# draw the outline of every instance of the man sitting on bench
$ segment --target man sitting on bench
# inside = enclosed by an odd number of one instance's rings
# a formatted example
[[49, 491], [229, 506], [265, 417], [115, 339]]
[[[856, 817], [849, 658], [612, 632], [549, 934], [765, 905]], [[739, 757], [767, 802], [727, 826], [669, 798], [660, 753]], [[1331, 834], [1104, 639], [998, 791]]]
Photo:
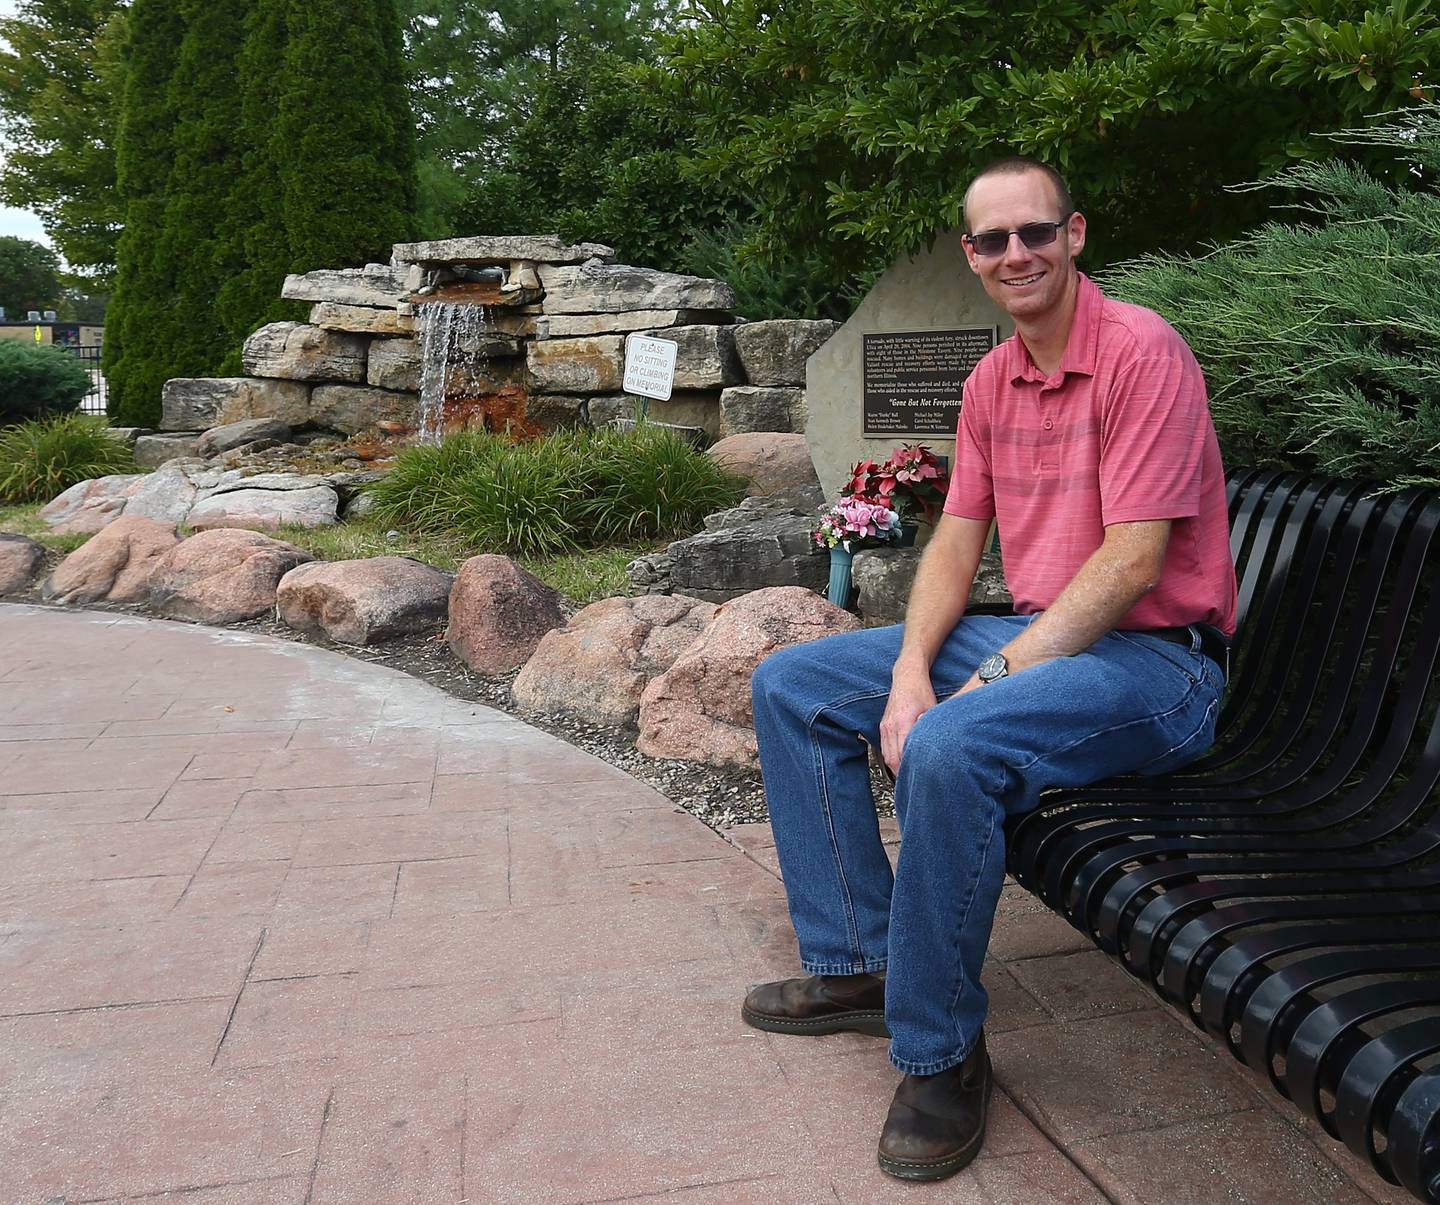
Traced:
[[[982, 1029], [988, 1003], [979, 978], [1005, 871], [1003, 820], [1035, 806], [1043, 790], [1085, 785], [1116, 773], [1173, 771], [1212, 744], [1236, 602], [1222, 465], [1200, 367], [1179, 334], [1150, 310], [1108, 299], [1075, 266], [1087, 229], [1057, 172], [1036, 160], [1011, 158], [982, 170], [965, 194], [966, 258], [989, 295], [1014, 319], [1017, 333], [986, 356], [965, 383], [949, 496], [915, 579], [904, 625], [843, 634], [782, 650], [760, 665], [753, 682], [754, 716], [767, 799], [805, 977], [757, 986], [744, 1000], [743, 1020], [761, 1029], [801, 1036], [851, 1030], [891, 1036], [890, 1059], [903, 1075], [879, 1138], [879, 1163], [892, 1176], [939, 1180], [962, 1169], [980, 1151], [992, 1079]], [[992, 519], [997, 521], [1015, 616], [962, 615]], [[875, 742], [893, 772], [902, 844], [894, 876], [878, 833], [866, 751]]]

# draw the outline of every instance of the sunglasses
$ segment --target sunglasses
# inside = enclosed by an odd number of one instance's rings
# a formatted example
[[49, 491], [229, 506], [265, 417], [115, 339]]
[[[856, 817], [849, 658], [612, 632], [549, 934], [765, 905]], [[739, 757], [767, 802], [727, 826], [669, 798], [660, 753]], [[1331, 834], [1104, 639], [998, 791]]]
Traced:
[[1034, 250], [1055, 243], [1059, 229], [1068, 223], [1070, 214], [1056, 222], [1040, 222], [1030, 223], [1013, 230], [992, 230], [964, 236], [967, 243], [976, 254], [982, 256], [992, 256], [1001, 254], [1008, 248], [1010, 235], [1018, 235], [1026, 248]]

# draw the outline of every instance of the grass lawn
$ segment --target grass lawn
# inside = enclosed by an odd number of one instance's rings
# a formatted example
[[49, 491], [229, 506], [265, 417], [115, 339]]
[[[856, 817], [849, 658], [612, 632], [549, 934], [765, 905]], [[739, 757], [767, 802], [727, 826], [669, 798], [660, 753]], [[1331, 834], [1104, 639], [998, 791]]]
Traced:
[[[452, 571], [468, 558], [487, 550], [468, 546], [457, 538], [401, 530], [381, 520], [362, 518], [329, 527], [311, 529], [288, 527], [274, 533], [275, 537], [297, 545], [321, 560], [342, 560], [384, 555], [403, 555]], [[644, 542], [553, 555], [516, 558], [518, 564], [575, 602], [583, 604], [629, 592], [624, 565], [637, 557], [664, 547], [664, 543]], [[56, 535], [37, 516], [40, 504], [0, 507], [0, 530], [29, 536], [58, 551], [69, 552], [86, 542], [88, 535]]]

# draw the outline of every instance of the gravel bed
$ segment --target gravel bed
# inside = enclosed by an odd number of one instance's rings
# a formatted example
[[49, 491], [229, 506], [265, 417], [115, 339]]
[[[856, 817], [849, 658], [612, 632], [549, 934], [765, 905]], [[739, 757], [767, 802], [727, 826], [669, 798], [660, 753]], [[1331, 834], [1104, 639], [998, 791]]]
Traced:
[[[724, 772], [696, 761], [647, 759], [634, 748], [635, 731], [590, 723], [561, 714], [520, 712], [511, 701], [510, 688], [516, 673], [493, 677], [477, 674], [454, 657], [439, 633], [407, 637], [367, 647], [343, 645], [301, 633], [269, 616], [228, 627], [329, 649], [410, 674], [459, 698], [482, 703], [521, 718], [614, 766], [658, 790], [679, 807], [719, 832], [738, 824], [768, 821], [768, 812], [759, 773]], [[64, 555], [52, 552], [30, 591], [9, 596], [7, 601], [51, 606], [40, 597], [39, 585]], [[879, 770], [871, 776], [880, 814], [893, 813], [893, 798]], [[83, 608], [149, 616], [144, 607], [101, 603]]]

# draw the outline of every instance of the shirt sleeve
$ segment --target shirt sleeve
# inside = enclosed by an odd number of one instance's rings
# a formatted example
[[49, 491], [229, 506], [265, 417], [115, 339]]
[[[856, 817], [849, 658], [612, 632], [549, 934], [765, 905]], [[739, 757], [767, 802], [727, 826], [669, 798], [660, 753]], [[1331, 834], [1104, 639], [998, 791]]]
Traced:
[[1188, 518], [1201, 513], [1203, 454], [1212, 427], [1201, 369], [1177, 334], [1171, 346], [1137, 358], [1118, 373], [1104, 415], [1099, 470], [1103, 524]]
[[987, 520], [995, 516], [992, 468], [986, 451], [984, 403], [976, 400], [973, 372], [965, 381], [962, 391], [962, 405], [958, 422], [954, 457], [944, 511], [958, 517]]

